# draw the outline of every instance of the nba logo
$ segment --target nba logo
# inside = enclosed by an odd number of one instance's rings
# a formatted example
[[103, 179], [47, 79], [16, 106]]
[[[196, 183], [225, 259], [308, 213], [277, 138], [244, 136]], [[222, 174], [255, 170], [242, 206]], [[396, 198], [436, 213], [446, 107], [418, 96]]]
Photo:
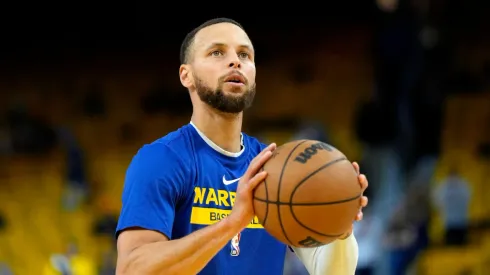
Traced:
[[238, 256], [240, 252], [239, 244], [241, 236], [241, 233], [238, 233], [231, 241], [230, 245], [231, 247], [231, 253], [230, 251], [231, 256]]

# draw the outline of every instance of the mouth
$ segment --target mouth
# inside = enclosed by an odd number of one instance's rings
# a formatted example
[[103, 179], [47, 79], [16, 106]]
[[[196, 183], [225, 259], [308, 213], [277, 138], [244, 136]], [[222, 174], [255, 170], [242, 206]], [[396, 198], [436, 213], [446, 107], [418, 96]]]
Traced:
[[245, 78], [239, 74], [232, 74], [225, 79], [225, 83], [228, 83], [236, 85], [244, 85], [245, 83]]

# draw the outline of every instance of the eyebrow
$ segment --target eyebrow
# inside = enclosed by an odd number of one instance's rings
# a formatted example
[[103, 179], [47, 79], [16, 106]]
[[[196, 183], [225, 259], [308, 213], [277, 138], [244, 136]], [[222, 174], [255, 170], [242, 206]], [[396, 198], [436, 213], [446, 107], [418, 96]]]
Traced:
[[[223, 43], [213, 43], [208, 47], [206, 48], [209, 50], [216, 47], [226, 47], [227, 45]], [[252, 46], [245, 44], [243, 44], [238, 47], [240, 48], [244, 48], [249, 50], [252, 51], [254, 50]]]

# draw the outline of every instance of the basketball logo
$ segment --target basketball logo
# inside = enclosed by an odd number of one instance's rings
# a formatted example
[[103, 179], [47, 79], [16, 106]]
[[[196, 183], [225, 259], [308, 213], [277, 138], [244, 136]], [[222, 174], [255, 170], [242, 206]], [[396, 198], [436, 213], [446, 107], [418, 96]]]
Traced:
[[239, 241], [240, 243], [241, 233], [239, 233], [234, 237], [233, 238], [230, 243], [231, 249], [231, 253], [230, 251], [231, 256], [238, 256], [240, 252]]

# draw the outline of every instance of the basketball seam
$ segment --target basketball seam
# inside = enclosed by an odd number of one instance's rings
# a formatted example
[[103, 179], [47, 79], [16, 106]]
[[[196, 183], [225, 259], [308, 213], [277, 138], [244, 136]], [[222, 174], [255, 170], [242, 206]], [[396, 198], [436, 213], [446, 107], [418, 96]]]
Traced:
[[319, 202], [307, 203], [309, 202], [299, 203], [286, 202], [276, 201], [269, 201], [266, 199], [259, 198], [255, 197], [254, 199], [258, 201], [270, 204], [280, 205], [297, 206], [321, 206], [339, 204], [349, 202], [356, 199], [360, 198], [361, 195], [356, 195], [356, 196], [346, 199], [336, 201], [324, 202]]
[[[289, 153], [284, 162], [279, 179], [277, 190], [277, 199], [279, 202], [280, 198], [280, 194], [282, 179], [287, 165], [290, 158], [294, 152], [299, 146], [307, 141], [308, 140], [303, 140], [294, 146], [292, 150]], [[282, 223], [281, 216], [281, 212], [280, 205], [275, 205], [277, 206], [278, 214], [278, 221], [284, 236], [288, 242], [293, 246], [293, 242], [290, 240]]]
[[[262, 224], [262, 226], [265, 226], [268, 215], [268, 210], [269, 206], [268, 199], [268, 194], [267, 181], [268, 180], [264, 179], [264, 185], [265, 189], [266, 199], [265, 204], [266, 202], [266, 208], [264, 218]], [[264, 171], [264, 168], [263, 165], [261, 170]]]

